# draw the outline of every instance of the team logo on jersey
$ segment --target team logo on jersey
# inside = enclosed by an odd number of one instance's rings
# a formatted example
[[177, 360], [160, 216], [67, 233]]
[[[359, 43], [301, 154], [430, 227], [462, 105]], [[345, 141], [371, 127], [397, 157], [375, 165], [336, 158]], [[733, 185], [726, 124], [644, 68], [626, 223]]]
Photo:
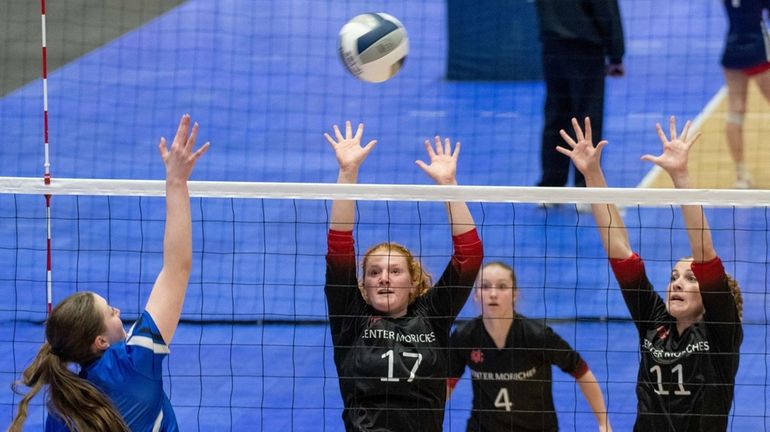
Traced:
[[666, 340], [669, 335], [670, 331], [666, 326], [662, 325], [661, 325], [656, 328], [657, 336], [662, 340]]
[[484, 360], [483, 352], [479, 349], [474, 349], [476, 350], [472, 350], [470, 354], [470, 358], [471, 362], [476, 363], [474, 364], [482, 363]]

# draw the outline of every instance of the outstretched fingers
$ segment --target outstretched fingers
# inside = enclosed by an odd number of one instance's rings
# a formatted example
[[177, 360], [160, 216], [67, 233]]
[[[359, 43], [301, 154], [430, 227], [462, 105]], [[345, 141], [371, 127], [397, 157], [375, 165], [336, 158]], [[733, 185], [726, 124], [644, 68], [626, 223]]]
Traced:
[[444, 154], [446, 155], [450, 155], [452, 154], [452, 150], [451, 141], [449, 138], [445, 138], [444, 141]]
[[336, 142], [328, 133], [324, 133], [324, 136], [327, 141], [331, 146], [333, 148], [335, 147], [337, 143]]
[[371, 152], [376, 145], [377, 144], [377, 140], [375, 139], [376, 140], [372, 140], [363, 147], [364, 154], [367, 155]]
[[586, 116], [584, 119], [584, 125], [585, 139], [590, 143], [592, 143], [592, 130], [591, 125], [590, 118]]
[[210, 142], [206, 142], [203, 146], [193, 153], [192, 157], [194, 161], [197, 161], [201, 156], [207, 152], [210, 146]]
[[184, 144], [184, 148], [187, 152], [191, 152], [194, 147], [198, 132], [199, 126], [197, 122], [195, 122], [192, 128], [191, 132], [187, 138]]
[[670, 132], [670, 140], [673, 141], [677, 139], [677, 135], [676, 124], [675, 116], [671, 115], [673, 116], [670, 116], [669, 124]]
[[441, 139], [439, 136], [435, 136], [434, 139], [435, 148], [435, 152], [437, 155], [441, 155], [445, 154], [445, 151], [443, 146], [442, 145]]
[[362, 137], [364, 129], [364, 127], [363, 123], [359, 123], [354, 137], [353, 138], [354, 140], [359, 141]]
[[606, 140], [602, 140], [596, 145], [595, 150], [597, 153], [601, 155], [602, 152], [604, 147], [608, 144], [608, 141]]
[[577, 119], [573, 117], [571, 121], [572, 121], [573, 128], [576, 134], [576, 137], [578, 142], [582, 141], [586, 138], [585, 137]]
[[[563, 129], [562, 128], [559, 132], [562, 138], [571, 148], [575, 148], [577, 146], [577, 142]], [[557, 150], [562, 149], [568, 151], [568, 150], [562, 147], [557, 147]]]
[[165, 137], [161, 137], [160, 141], [158, 146], [159, 152], [163, 160], [167, 159], [168, 153], [167, 142]]
[[180, 145], [183, 145], [186, 141], [188, 135], [190, 120], [190, 114], [185, 114], [181, 117], [176, 134], [172, 143], [172, 147]]
[[[455, 145], [454, 151], [452, 153], [452, 157], [456, 160], [458, 159], [460, 151], [461, 145], [462, 144], [458, 141]], [[449, 142], [449, 139], [447, 139], [447, 142]]]
[[[429, 157], [431, 160], [436, 157], [437, 153], [434, 149], [432, 144], [431, 144], [430, 140], [427, 139], [424, 141], [424, 145]], [[440, 147], [440, 144], [437, 146]]]
[[669, 141], [664, 132], [660, 124], [656, 122], [656, 131], [659, 138], [664, 146], [664, 149], [669, 143]]
[[650, 162], [655, 164], [658, 165], [658, 160], [659, 162], [660, 157], [649, 154], [646, 154], [640, 157], [641, 160]]

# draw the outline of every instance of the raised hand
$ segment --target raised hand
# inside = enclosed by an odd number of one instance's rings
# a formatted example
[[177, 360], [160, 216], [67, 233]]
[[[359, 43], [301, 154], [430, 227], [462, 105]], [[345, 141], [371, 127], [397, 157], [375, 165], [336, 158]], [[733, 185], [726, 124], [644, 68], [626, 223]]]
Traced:
[[586, 176], [595, 173], [601, 172], [601, 154], [604, 147], [608, 142], [605, 140], [600, 141], [594, 148], [592, 141], [592, 132], [590, 118], [586, 117], [584, 120], [584, 130], [581, 129], [577, 119], [573, 118], [572, 123], [576, 136], [577, 142], [564, 130], [560, 130], [560, 134], [563, 139], [571, 148], [556, 147], [556, 150], [570, 158], [577, 169]]
[[360, 123], [354, 136], [350, 121], [346, 121], [345, 134], [344, 138], [337, 125], [333, 126], [334, 132], [336, 139], [332, 138], [328, 133], [324, 133], [324, 136], [334, 150], [341, 171], [357, 171], [367, 156], [378, 142], [372, 139], [366, 146], [362, 147], [360, 143], [363, 134], [364, 124]]
[[659, 156], [655, 156], [647, 154], [642, 156], [641, 159], [651, 162], [659, 166], [665, 170], [676, 184], [680, 181], [685, 180], [688, 176], [688, 165], [689, 151], [692, 146], [700, 136], [700, 131], [691, 136], [688, 136], [691, 122], [687, 121], [680, 136], [677, 136], [676, 120], [674, 116], [671, 116], [669, 121], [670, 137], [666, 136], [660, 124], [656, 124], [657, 133], [663, 145], [663, 151]]
[[425, 140], [425, 147], [430, 159], [430, 164], [427, 164], [421, 160], [417, 160], [416, 164], [432, 178], [438, 185], [457, 185], [456, 172], [457, 162], [461, 146], [460, 142], [456, 142], [454, 150], [452, 149], [451, 140], [446, 138], [443, 145], [440, 136], [434, 137], [435, 145], [435, 149], [431, 144], [429, 140]]
[[196, 151], [193, 152], [198, 132], [198, 122], [194, 124], [190, 133], [190, 118], [189, 114], [184, 114], [180, 120], [177, 131], [170, 149], [167, 148], [167, 143], [165, 137], [161, 137], [159, 145], [159, 151], [166, 168], [166, 176], [167, 180], [177, 180], [186, 182], [189, 178], [196, 161], [209, 149], [210, 143], [206, 143]]

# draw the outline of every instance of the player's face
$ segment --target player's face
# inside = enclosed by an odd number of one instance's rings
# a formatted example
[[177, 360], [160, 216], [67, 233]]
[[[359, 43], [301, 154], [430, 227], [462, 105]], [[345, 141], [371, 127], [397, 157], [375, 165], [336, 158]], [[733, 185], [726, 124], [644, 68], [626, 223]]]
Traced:
[[490, 265], [483, 268], [479, 278], [475, 292], [475, 299], [481, 306], [483, 318], [509, 318], [513, 317], [514, 303], [516, 298], [516, 293], [510, 271], [499, 266], [494, 265]]
[[411, 290], [414, 290], [412, 280], [407, 261], [404, 255], [397, 251], [393, 251], [383, 248], [372, 252], [367, 259], [364, 280], [364, 287], [369, 303], [378, 311], [396, 317], [402, 316], [406, 313], [409, 302]]
[[95, 302], [97, 309], [102, 314], [105, 326], [105, 332], [101, 335], [106, 338], [110, 345], [117, 343], [126, 339], [126, 334], [120, 316], [120, 310], [109, 305], [105, 298], [95, 294]]
[[669, 313], [678, 320], [684, 320], [693, 321], [698, 320], [704, 311], [703, 305], [698, 282], [691, 268], [692, 260], [686, 259], [678, 262], [671, 272], [671, 279], [667, 291], [667, 305]]

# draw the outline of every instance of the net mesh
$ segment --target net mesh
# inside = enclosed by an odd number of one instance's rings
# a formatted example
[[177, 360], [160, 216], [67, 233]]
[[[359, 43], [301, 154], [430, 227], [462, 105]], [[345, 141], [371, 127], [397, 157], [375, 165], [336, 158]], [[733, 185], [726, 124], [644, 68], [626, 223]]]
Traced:
[[[180, 327], [164, 372], [165, 385], [182, 428], [189, 430], [238, 429], [258, 425], [261, 430], [341, 429], [341, 403], [323, 292], [329, 207], [328, 197], [358, 197], [356, 239], [360, 253], [369, 245], [388, 239], [406, 245], [434, 275], [442, 270], [452, 252], [443, 201], [447, 195], [469, 200], [484, 244], [486, 259], [507, 262], [515, 267], [520, 294], [516, 309], [525, 316], [542, 318], [586, 359], [605, 393], [614, 428], [631, 428], [636, 412], [635, 388], [638, 351], [636, 334], [589, 214], [577, 213], [573, 203], [543, 209], [537, 203], [564, 200], [562, 191], [537, 188], [432, 188], [437, 196], [425, 198], [425, 187], [404, 186], [390, 190], [397, 200], [384, 200], [375, 186], [300, 185], [285, 195], [304, 197], [277, 199], [255, 192], [252, 197], [219, 198], [230, 185], [191, 183], [194, 247], [194, 265]], [[119, 195], [127, 190], [141, 190], [143, 182], [126, 182], [112, 191], [108, 180], [74, 181], [73, 191], [60, 184], [53, 198], [53, 261], [54, 303], [76, 291], [93, 290], [107, 297], [129, 323], [139, 315], [162, 263], [163, 199], [157, 196], [163, 185], [158, 181], [140, 196]], [[726, 204], [745, 200], [744, 193], [726, 191], [711, 198], [708, 210], [717, 249], [727, 269], [741, 284], [745, 301], [743, 342], [732, 421], [734, 429], [766, 422], [768, 380], [766, 368], [768, 333], [767, 315], [768, 207]], [[0, 309], [4, 353], [0, 371], [7, 383], [15, 379], [40, 346], [45, 310], [44, 239], [45, 221], [41, 186], [31, 186], [29, 193], [0, 193], [2, 283], [8, 287]], [[646, 190], [646, 201], [660, 200], [660, 205], [629, 205], [636, 191], [607, 190], [624, 208], [632, 246], [644, 257], [651, 281], [661, 292], [666, 286], [672, 265], [690, 251], [677, 206], [665, 203], [688, 201], [665, 190]], [[556, 370], [553, 376], [556, 408], [562, 429], [581, 430], [596, 423], [573, 378]], [[464, 430], [470, 404], [470, 388], [466, 376], [447, 405], [445, 430]], [[4, 421], [9, 421], [18, 399], [7, 391], [2, 401]], [[479, 306], [470, 299], [459, 316], [462, 321], [479, 315]], [[45, 415], [38, 400], [28, 426], [41, 427]], [[244, 184], [234, 190], [264, 189], [274, 195], [270, 185]], [[3, 184], [18, 184], [41, 183], [35, 180], [5, 179]], [[99, 185], [97, 195], [84, 194], [87, 185]], [[581, 190], [579, 200], [590, 200], [592, 190]], [[502, 201], [484, 201], [486, 194], [496, 194]], [[536, 194], [533, 202], [522, 202], [521, 195]]]
[[[409, 186], [426, 181], [419, 169], [408, 169], [422, 153], [422, 140], [437, 133], [464, 142], [457, 178], [469, 185], [533, 185], [538, 181], [545, 86], [541, 80], [535, 4], [532, 0], [444, 1], [261, 0], [49, 1], [46, 10], [48, 101], [42, 102], [40, 4], [26, 0], [0, 1], [0, 176], [39, 176], [50, 152], [54, 182], [49, 188], [28, 178], [0, 179], [0, 284], [7, 288], [0, 299], [1, 379], [13, 382], [39, 346], [46, 309], [46, 210], [41, 193], [52, 193], [53, 300], [79, 290], [96, 290], [121, 307], [125, 317], [135, 317], [142, 307], [160, 265], [163, 218], [162, 184], [149, 181], [114, 182], [106, 179], [160, 179], [164, 173], [153, 149], [159, 136], [170, 136], [170, 121], [187, 111], [202, 125], [199, 142], [212, 141], [213, 147], [196, 169], [194, 178], [228, 182], [193, 185], [195, 267], [179, 333], [166, 366], [166, 386], [184, 430], [319, 430], [339, 430], [341, 405], [321, 287], [330, 198], [359, 198], [356, 240], [362, 247], [388, 238], [408, 245], [435, 272], [443, 268], [451, 248], [440, 200], [470, 199], [489, 257], [514, 265], [522, 290], [519, 306], [528, 315], [543, 318], [587, 358], [604, 388], [615, 430], [629, 430], [635, 415], [634, 385], [638, 356], [631, 324], [589, 216], [569, 204], [543, 209], [538, 203], [606, 201], [624, 205], [632, 244], [642, 254], [658, 289], [664, 287], [672, 262], [689, 253], [676, 204], [706, 202], [720, 256], [742, 285], [746, 300], [745, 333], [731, 426], [736, 430], [768, 429], [767, 341], [767, 195], [762, 191], [719, 191], [735, 185], [736, 171], [725, 144], [727, 99], [720, 59], [728, 23], [722, 1], [686, 2], [619, 0], [626, 45], [626, 77], [607, 80], [603, 138], [610, 140], [602, 161], [611, 186], [671, 187], [665, 175], [639, 162], [639, 155], [660, 151], [653, 127], [671, 114], [692, 120], [702, 136], [690, 155], [691, 175], [697, 191], [599, 191], [477, 187], [458, 190]], [[350, 17], [372, 11], [385, 11], [405, 23], [412, 51], [397, 77], [373, 86], [353, 79], [338, 62], [337, 33]], [[328, 190], [311, 182], [334, 181], [337, 166], [321, 134], [348, 118], [366, 123], [366, 137], [380, 142], [361, 174], [360, 182], [397, 185]], [[757, 85], [750, 83], [743, 132], [747, 165], [757, 188], [770, 187], [767, 103]], [[570, 377], [554, 372], [557, 411], [563, 431], [592, 428], [593, 418]], [[468, 384], [460, 384], [447, 409], [446, 430], [463, 430], [470, 401]], [[0, 424], [8, 424], [19, 398], [8, 392], [0, 394]], [[37, 400], [29, 427], [40, 430], [45, 412]], [[515, 77], [484, 76], [490, 69], [518, 73]], [[479, 313], [470, 300], [462, 319]], [[471, 68], [471, 77], [458, 75], [457, 66]], [[104, 179], [81, 183], [68, 177]]]

